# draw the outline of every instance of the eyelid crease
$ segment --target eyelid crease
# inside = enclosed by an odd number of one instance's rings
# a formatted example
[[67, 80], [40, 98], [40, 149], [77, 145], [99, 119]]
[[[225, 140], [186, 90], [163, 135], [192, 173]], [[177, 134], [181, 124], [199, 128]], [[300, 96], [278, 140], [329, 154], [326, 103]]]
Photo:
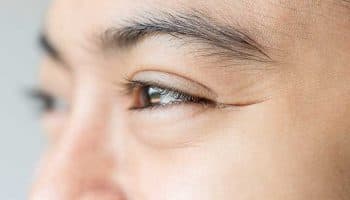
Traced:
[[149, 86], [155, 87], [171, 92], [173, 92], [181, 94], [188, 96], [197, 98], [206, 99], [210, 101], [215, 101], [210, 99], [208, 99], [207, 97], [199, 96], [195, 95], [197, 94], [192, 94], [188, 92], [182, 90], [175, 87], [165, 85], [161, 83], [154, 81], [148, 81], [130, 80], [126, 80], [126, 82], [122, 84], [124, 85], [123, 88], [124, 94], [129, 95], [132, 93], [133, 89], [134, 89], [137, 87], [151, 87]]
[[130, 107], [129, 110], [142, 110], [160, 108], [172, 106], [177, 105], [191, 104], [195, 104], [207, 106], [216, 107], [217, 103], [215, 101], [205, 98], [193, 95], [171, 87], [159, 85], [159, 84], [152, 82], [145, 82], [131, 80], [125, 83], [124, 84], [124, 94], [129, 95], [131, 95], [132, 91], [137, 87], [153, 87], [157, 88], [161, 90], [160, 93], [163, 95], [168, 95], [172, 96], [175, 100], [171, 102], [164, 104], [154, 104], [144, 107]]
[[[216, 101], [218, 97], [217, 93], [205, 85], [204, 85], [197, 81], [172, 72], [167, 72], [155, 70], [143, 70], [145, 71], [140, 71], [133, 74], [129, 80], [139, 81], [145, 83], [149, 82], [163, 87], [172, 89], [196, 96], [214, 100]], [[142, 67], [147, 68], [147, 65]]]

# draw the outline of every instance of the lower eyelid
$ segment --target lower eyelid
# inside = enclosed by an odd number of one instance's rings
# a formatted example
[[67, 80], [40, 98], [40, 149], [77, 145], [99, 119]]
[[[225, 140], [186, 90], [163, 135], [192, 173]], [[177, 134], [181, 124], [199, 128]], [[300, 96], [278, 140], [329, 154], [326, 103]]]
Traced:
[[[128, 120], [132, 127], [136, 125], [140, 127], [147, 126], [147, 127], [151, 126], [156, 129], [158, 128], [172, 127], [178, 123], [182, 123], [190, 125], [193, 121], [204, 120], [208, 120], [208, 116], [216, 115], [232, 111], [230, 110], [225, 111], [225, 109], [217, 109], [215, 105], [185, 104], [179, 104], [181, 105], [171, 106], [171, 105], [164, 109], [160, 108], [151, 108], [139, 110], [133, 110], [129, 112]], [[234, 109], [233, 107], [230, 109]]]
[[174, 102], [166, 104], [158, 104], [150, 106], [149, 106], [142, 108], [133, 107], [129, 108], [129, 110], [134, 111], [152, 111], [168, 109], [172, 109], [173, 107], [180, 106], [201, 106], [206, 108], [210, 107], [214, 107], [204, 103], [196, 103], [188, 101], [177, 101], [179, 102]]

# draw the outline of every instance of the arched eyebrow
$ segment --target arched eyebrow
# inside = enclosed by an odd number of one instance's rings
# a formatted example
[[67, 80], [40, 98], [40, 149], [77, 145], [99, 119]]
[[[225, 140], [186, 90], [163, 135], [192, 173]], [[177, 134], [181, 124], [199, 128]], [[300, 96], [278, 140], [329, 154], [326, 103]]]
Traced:
[[140, 17], [134, 17], [130, 20], [126, 20], [122, 26], [108, 28], [100, 36], [103, 48], [122, 48], [134, 46], [142, 39], [159, 34], [165, 34], [173, 36], [178, 39], [183, 40], [185, 45], [197, 44], [201, 44], [207, 47], [202, 49], [203, 55], [221, 57], [235, 61], [247, 61], [270, 62], [271, 58], [267, 53], [265, 48], [250, 36], [240, 27], [229, 24], [223, 24], [212, 18], [202, 12], [195, 10], [188, 12], [162, 12], [145, 13]]
[[[109, 27], [99, 35], [101, 45], [103, 49], [112, 48], [121, 49], [134, 46], [143, 39], [153, 35], [165, 34], [173, 36], [179, 40], [183, 40], [185, 45], [197, 44], [201, 44], [206, 47], [197, 50], [205, 57], [210, 56], [235, 62], [237, 61], [272, 62], [271, 58], [268, 54], [265, 47], [255, 40], [240, 27], [232, 24], [223, 24], [211, 17], [198, 10], [192, 10], [188, 12], [176, 12], [172, 13], [163, 11], [145, 13], [139, 17], [133, 16], [122, 25], [115, 27]], [[48, 36], [43, 32], [39, 38], [39, 45], [49, 57], [62, 64], [67, 65], [67, 63], [59, 49], [52, 43]]]

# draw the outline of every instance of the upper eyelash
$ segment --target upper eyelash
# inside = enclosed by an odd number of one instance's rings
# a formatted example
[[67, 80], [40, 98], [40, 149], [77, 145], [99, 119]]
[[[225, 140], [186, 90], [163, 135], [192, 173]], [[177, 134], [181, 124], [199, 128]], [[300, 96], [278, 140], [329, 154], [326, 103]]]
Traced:
[[176, 98], [187, 97], [199, 99], [203, 99], [204, 100], [205, 98], [195, 96], [179, 90], [177, 88], [173, 88], [168, 86], [166, 86], [156, 83], [152, 82], [138, 81], [132, 80], [128, 80], [128, 82], [124, 84], [124, 93], [127, 94], [131, 94], [132, 91], [137, 87], [156, 87], [162, 89], [163, 95], [165, 95], [171, 93], [178, 95]]
[[176, 93], [191, 97], [193, 97], [201, 99], [210, 101], [212, 100], [207, 99], [207, 98], [194, 95], [188, 93], [180, 90], [178, 88], [167, 86], [166, 85], [151, 81], [145, 81], [131, 80], [127, 78], [125, 78], [123, 83], [121, 83], [123, 90], [122, 88], [122, 93], [128, 95], [137, 87], [156, 87], [164, 90], [167, 91]]
[[[137, 87], [156, 87], [160, 88], [164, 90], [175, 92], [188, 95], [184, 92], [181, 91], [175, 88], [174, 88], [150, 81], [144, 81], [130, 80], [126, 79], [125, 81], [126, 82], [122, 84], [123, 86], [124, 94], [131, 94], [132, 91]], [[189, 96], [193, 96], [191, 95], [189, 95]]]
[[[125, 79], [125, 83], [122, 83], [123, 89], [123, 93], [126, 95], [130, 95], [135, 88], [138, 87], [156, 87], [161, 89], [164, 91], [162, 91], [164, 95], [171, 93], [173, 94], [171, 95], [178, 95], [174, 97], [177, 98], [182, 98], [187, 99], [183, 102], [175, 102], [171, 104], [191, 103], [195, 103], [208, 105], [211, 104], [215, 104], [215, 102], [211, 100], [193, 95], [187, 93], [179, 90], [179, 89], [167, 86], [165, 86], [161, 84], [150, 81], [141, 81]], [[165, 105], [156, 105], [152, 106], [149, 107], [152, 107], [167, 106]], [[130, 110], [138, 110], [133, 108]]]

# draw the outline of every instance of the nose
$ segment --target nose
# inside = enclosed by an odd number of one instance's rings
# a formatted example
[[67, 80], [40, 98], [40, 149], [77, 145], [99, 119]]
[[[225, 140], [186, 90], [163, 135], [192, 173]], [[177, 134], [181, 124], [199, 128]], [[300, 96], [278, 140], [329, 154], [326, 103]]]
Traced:
[[34, 200], [122, 200], [122, 195], [117, 183], [113, 182], [112, 178], [114, 177], [116, 170], [115, 155], [113, 154], [108, 132], [109, 122], [109, 109], [106, 102], [94, 102], [89, 104], [85, 101], [86, 108], [81, 107], [72, 112], [73, 113], [58, 140], [47, 152], [43, 157], [38, 169], [37, 179], [30, 195], [29, 199]]

